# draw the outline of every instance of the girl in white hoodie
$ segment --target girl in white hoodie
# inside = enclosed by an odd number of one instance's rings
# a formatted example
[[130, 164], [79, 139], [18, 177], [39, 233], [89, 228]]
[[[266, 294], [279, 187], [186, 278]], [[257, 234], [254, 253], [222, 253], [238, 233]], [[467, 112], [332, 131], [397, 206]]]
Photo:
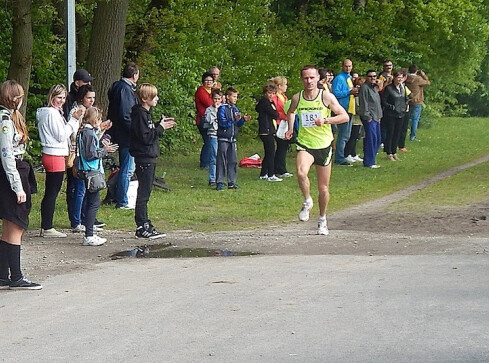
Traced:
[[66, 99], [67, 91], [64, 85], [58, 84], [52, 86], [48, 94], [47, 101], [47, 107], [42, 107], [37, 110], [36, 116], [42, 149], [42, 163], [46, 172], [45, 190], [43, 199], [41, 205], [41, 231], [40, 235], [43, 237], [66, 237], [66, 234], [58, 231], [53, 227], [53, 222], [56, 200], [62, 184], [66, 167], [65, 164], [65, 158], [69, 153], [69, 147], [68, 140], [71, 134], [77, 132], [79, 123], [78, 119], [83, 115], [83, 109], [73, 115], [67, 123], [63, 116], [63, 106]]

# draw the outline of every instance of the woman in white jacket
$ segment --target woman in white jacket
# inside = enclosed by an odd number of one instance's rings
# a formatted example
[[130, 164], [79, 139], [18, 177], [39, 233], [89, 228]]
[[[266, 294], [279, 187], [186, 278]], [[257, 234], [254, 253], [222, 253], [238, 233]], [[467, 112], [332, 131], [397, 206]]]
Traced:
[[47, 107], [38, 108], [36, 115], [39, 133], [42, 149], [42, 163], [46, 171], [45, 191], [41, 206], [41, 237], [66, 237], [66, 234], [58, 231], [53, 227], [53, 222], [56, 200], [62, 184], [66, 167], [65, 164], [65, 158], [69, 153], [69, 145], [68, 141], [71, 134], [77, 132], [79, 123], [78, 119], [82, 116], [83, 110], [73, 115], [67, 123], [63, 116], [63, 106], [66, 99], [67, 91], [64, 85], [58, 84], [52, 86], [48, 94], [47, 101]]

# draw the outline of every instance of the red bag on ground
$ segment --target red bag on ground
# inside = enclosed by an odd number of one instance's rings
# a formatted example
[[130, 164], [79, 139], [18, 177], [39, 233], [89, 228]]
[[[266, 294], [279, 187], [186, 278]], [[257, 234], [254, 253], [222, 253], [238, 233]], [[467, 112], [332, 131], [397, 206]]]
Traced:
[[259, 156], [258, 154], [255, 154], [251, 156], [246, 158], [241, 159], [239, 163], [239, 167], [256, 168], [261, 168], [262, 166], [262, 160]]

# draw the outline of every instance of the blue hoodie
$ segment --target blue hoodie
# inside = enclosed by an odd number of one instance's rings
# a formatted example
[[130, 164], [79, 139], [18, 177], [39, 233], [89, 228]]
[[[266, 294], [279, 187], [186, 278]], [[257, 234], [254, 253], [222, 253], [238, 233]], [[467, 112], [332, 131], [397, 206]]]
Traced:
[[332, 83], [332, 92], [336, 97], [343, 108], [348, 112], [350, 97], [350, 87], [348, 86], [347, 79], [351, 78], [351, 75], [347, 73], [342, 70], [334, 79]]

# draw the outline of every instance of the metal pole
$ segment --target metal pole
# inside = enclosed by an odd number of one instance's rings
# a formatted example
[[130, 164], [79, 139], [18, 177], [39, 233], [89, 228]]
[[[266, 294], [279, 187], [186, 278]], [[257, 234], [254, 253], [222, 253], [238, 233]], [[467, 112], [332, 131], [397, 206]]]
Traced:
[[67, 31], [67, 46], [66, 50], [67, 60], [67, 68], [66, 77], [68, 89], [72, 82], [74, 74], [76, 70], [76, 37], [75, 14], [75, 0], [66, 0], [66, 9]]

